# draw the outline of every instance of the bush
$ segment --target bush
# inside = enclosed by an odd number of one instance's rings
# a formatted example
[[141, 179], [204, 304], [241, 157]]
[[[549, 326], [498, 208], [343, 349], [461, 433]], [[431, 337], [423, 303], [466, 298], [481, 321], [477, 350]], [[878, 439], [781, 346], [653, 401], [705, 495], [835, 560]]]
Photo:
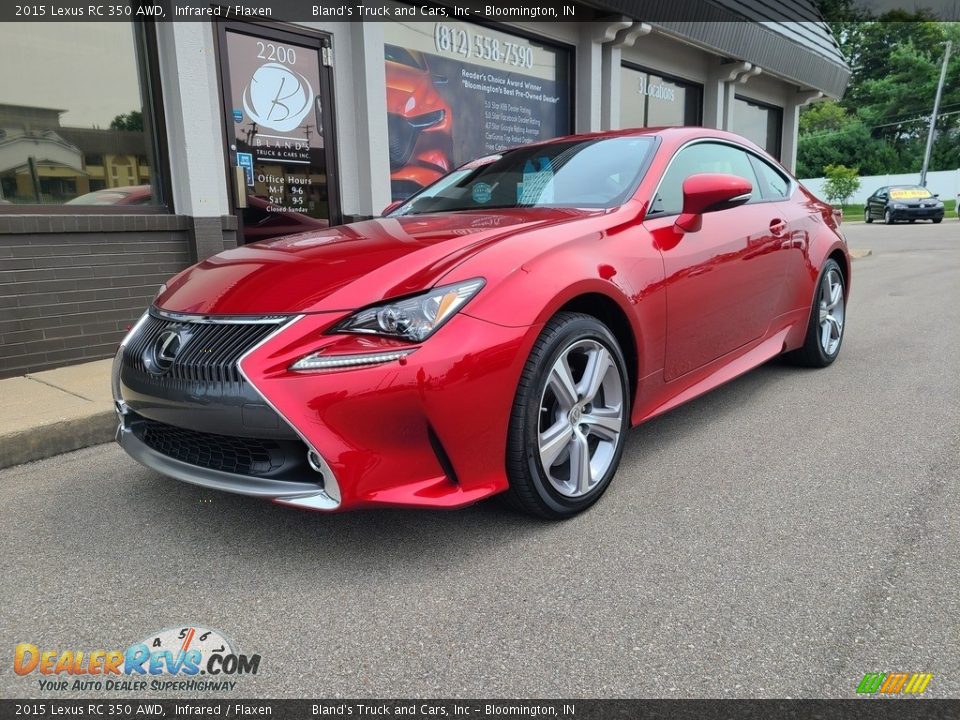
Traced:
[[824, 192], [828, 200], [834, 204], [847, 204], [848, 199], [860, 189], [859, 168], [849, 168], [841, 164], [836, 165], [827, 165], [824, 169], [824, 175], [826, 179], [824, 186]]

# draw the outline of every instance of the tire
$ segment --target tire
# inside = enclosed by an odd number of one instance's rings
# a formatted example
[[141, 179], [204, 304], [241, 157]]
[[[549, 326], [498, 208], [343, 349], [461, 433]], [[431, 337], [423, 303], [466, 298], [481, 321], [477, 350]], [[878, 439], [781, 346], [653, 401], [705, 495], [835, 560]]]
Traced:
[[[510, 485], [504, 499], [512, 506], [527, 513], [549, 519], [564, 519], [584, 511], [600, 498], [609, 485], [619, 465], [629, 424], [630, 399], [625, 360], [616, 338], [602, 322], [587, 314], [560, 312], [547, 323], [532, 349], [520, 379], [510, 419], [506, 466]], [[587, 380], [588, 374], [594, 378], [593, 389]], [[600, 372], [588, 373], [595, 366]]]
[[869, 207], [865, 207], [864, 212], [864, 222], [867, 224], [872, 224], [873, 219], [870, 213]]
[[884, 223], [891, 226], [894, 222], [892, 215], [888, 208], [884, 213]]
[[933, 224], [939, 224], [942, 222], [943, 218], [935, 218], [932, 220]]
[[[845, 330], [846, 289], [843, 273], [838, 263], [832, 259], [828, 259], [818, 278], [805, 340], [802, 347], [785, 355], [789, 361], [799, 366], [821, 368], [828, 366], [833, 363], [840, 351]], [[831, 306], [827, 287], [833, 288], [839, 281], [839, 302]], [[821, 311], [824, 310], [833, 320], [825, 320], [830, 329], [829, 342], [826, 341]]]

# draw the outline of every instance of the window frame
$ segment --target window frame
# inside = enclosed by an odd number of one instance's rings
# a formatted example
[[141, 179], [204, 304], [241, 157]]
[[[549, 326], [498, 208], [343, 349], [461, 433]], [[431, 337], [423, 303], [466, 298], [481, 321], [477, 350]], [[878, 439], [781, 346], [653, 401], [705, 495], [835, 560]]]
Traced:
[[121, 206], [91, 205], [0, 204], [0, 216], [23, 215], [167, 215], [173, 213], [171, 179], [169, 169], [169, 150], [166, 133], [162, 130], [166, 128], [160, 84], [159, 59], [155, 20], [130, 20], [134, 33], [135, 46], [139, 46], [142, 57], [137, 58], [137, 71], [143, 105], [144, 131], [148, 135], [154, 157], [154, 166], [151, 170], [157, 184], [151, 183], [154, 193], [159, 196], [154, 204]]
[[[685, 124], [677, 127], [703, 127], [703, 122], [705, 89], [704, 84], [685, 78], [660, 71], [654, 68], [644, 66], [628, 60], [621, 60], [621, 70], [625, 68], [631, 70], [642, 73], [653, 74], [665, 80], [685, 88], [696, 88], [699, 92], [699, 102], [697, 108], [697, 118], [695, 124]], [[642, 126], [644, 129], [651, 126]]]
[[777, 119], [776, 146], [776, 152], [772, 152], [766, 148], [762, 148], [773, 157], [779, 161], [782, 154], [783, 144], [784, 108], [771, 103], [759, 100], [740, 94], [735, 94], [734, 98], [745, 103], [753, 105], [766, 110], [775, 111]]
[[[763, 159], [754, 153], [749, 153], [749, 160], [753, 166], [758, 179], [761, 183], [760, 191], [765, 201], [774, 202], [789, 200], [793, 194], [792, 180], [789, 176], [777, 168], [771, 163]], [[772, 192], [769, 181], [759, 171], [764, 167], [787, 181], [786, 195], [780, 195]]]
[[[705, 137], [694, 139], [682, 144], [673, 154], [664, 169], [650, 197], [649, 205], [644, 215], [643, 221], [658, 219], [668, 217], [676, 217], [683, 213], [669, 213], [652, 211], [653, 200], [657, 195], [664, 180], [673, 164], [681, 152], [693, 146], [706, 143], [727, 145], [744, 152], [748, 155], [748, 161], [755, 157], [769, 163], [763, 156], [745, 145], [724, 138]], [[789, 186], [789, 192], [785, 197], [775, 198], [764, 198], [761, 190], [758, 200], [753, 198], [744, 205], [754, 205], [775, 202], [780, 202], [792, 199], [796, 191], [798, 183], [792, 176], [788, 174]], [[751, 160], [751, 167], [756, 175], [756, 171]]]

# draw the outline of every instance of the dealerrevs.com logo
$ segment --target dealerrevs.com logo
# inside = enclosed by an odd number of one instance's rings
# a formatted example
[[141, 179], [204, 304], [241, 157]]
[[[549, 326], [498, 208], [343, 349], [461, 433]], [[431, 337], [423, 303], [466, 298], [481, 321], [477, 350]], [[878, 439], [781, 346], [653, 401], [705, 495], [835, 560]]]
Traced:
[[237, 676], [258, 674], [262, 656], [240, 653], [220, 632], [195, 626], [158, 631], [123, 650], [64, 650], [45, 648], [29, 643], [19, 643], [14, 650], [14, 672], [21, 676], [37, 676], [39, 690], [60, 692], [71, 691], [214, 691], [218, 692], [234, 690]]

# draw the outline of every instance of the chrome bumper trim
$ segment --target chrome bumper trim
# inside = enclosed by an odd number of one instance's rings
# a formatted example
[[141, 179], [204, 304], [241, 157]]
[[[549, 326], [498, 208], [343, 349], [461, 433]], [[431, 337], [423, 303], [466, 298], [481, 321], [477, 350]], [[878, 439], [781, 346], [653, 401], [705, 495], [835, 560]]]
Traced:
[[122, 423], [118, 427], [116, 439], [124, 450], [138, 462], [163, 474], [185, 482], [217, 490], [272, 500], [301, 507], [324, 510], [333, 510], [339, 506], [339, 502], [328, 495], [321, 486], [311, 483], [282, 481], [235, 474], [196, 466], [167, 456], [152, 449], [135, 436], [133, 432]]
[[236, 362], [239, 372], [264, 400], [297, 434], [315, 456], [315, 461], [311, 463], [323, 476], [323, 484], [291, 482], [233, 474], [192, 465], [159, 453], [140, 441], [126, 425], [129, 409], [120, 395], [119, 384], [120, 364], [124, 347], [151, 313], [169, 319], [187, 322], [203, 322], [218, 323], [237, 322], [237, 316], [191, 316], [163, 311], [152, 306], [140, 319], [123, 340], [113, 363], [112, 380], [115, 407], [120, 423], [117, 430], [116, 440], [129, 455], [147, 467], [185, 482], [228, 492], [270, 499], [276, 502], [308, 509], [333, 510], [341, 505], [340, 489], [335, 475], [323, 455], [317, 451], [301, 431], [283, 415], [249, 378], [242, 368], [243, 360], [262, 345], [301, 319], [304, 315], [294, 316], [278, 316], [244, 317], [241, 322], [270, 324], [279, 326], [240, 357]]
[[[272, 401], [256, 384], [248, 375], [243, 368], [243, 361], [250, 355], [281, 332], [285, 331], [293, 325], [303, 319], [304, 315], [298, 315], [272, 333], [267, 336], [241, 356], [237, 362], [237, 367], [240, 373], [249, 384], [263, 399], [266, 404], [296, 432], [307, 446], [316, 456], [321, 465], [325, 481], [326, 495], [339, 506], [341, 499], [340, 488], [336, 477], [323, 455], [316, 449], [299, 427], [289, 420]], [[303, 507], [314, 507], [301, 503], [293, 503]]]
[[290, 315], [204, 315], [174, 312], [161, 309], [155, 306], [151, 306], [148, 312], [153, 316], [172, 321], [195, 324], [262, 324], [277, 325], [286, 322], [296, 316]]

